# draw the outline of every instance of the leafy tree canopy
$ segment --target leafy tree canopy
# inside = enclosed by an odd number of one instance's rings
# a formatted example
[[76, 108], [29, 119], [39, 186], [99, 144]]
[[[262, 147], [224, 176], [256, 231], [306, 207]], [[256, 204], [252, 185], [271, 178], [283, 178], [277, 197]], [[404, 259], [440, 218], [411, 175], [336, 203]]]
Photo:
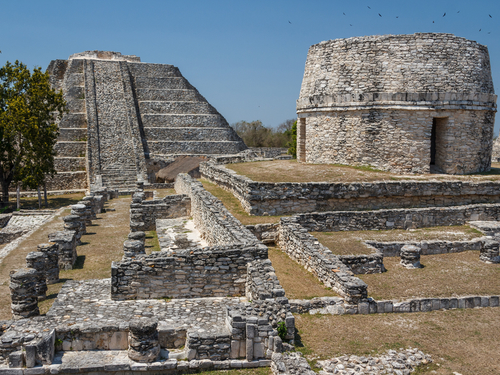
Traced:
[[265, 127], [260, 120], [249, 122], [241, 121], [231, 125], [244, 142], [249, 147], [286, 147], [287, 143], [291, 141], [291, 136], [290, 132], [294, 120], [287, 120], [281, 124], [275, 129], [269, 127]]
[[51, 88], [48, 73], [43, 73], [39, 67], [31, 71], [23, 64], [17, 61], [13, 64], [7, 62], [0, 70], [0, 182], [2, 186], [2, 203], [6, 204], [8, 200], [8, 190], [11, 182], [21, 182], [25, 188], [35, 188], [44, 183], [46, 175], [51, 175], [55, 173], [54, 162], [55, 153], [54, 148], [58, 135], [57, 118], [61, 118], [65, 110], [65, 102], [61, 92], [56, 92]]

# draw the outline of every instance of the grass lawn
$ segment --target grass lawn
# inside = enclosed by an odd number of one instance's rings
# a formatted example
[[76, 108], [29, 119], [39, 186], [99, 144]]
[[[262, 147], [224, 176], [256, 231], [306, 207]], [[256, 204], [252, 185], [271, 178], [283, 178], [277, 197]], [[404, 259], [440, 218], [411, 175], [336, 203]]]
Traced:
[[199, 179], [205, 189], [221, 201], [234, 217], [240, 221], [244, 225], [252, 225], [264, 223], [278, 223], [281, 216], [252, 216], [245, 212], [239, 200], [230, 192], [225, 190], [217, 185], [210, 182], [204, 179]]
[[355, 167], [342, 165], [322, 164], [311, 164], [299, 163], [295, 160], [275, 160], [271, 161], [250, 162], [230, 164], [225, 166], [241, 175], [245, 175], [255, 181], [268, 182], [360, 182], [383, 181], [414, 180], [487, 180], [491, 180], [496, 181], [500, 180], [500, 163], [492, 163], [492, 171], [479, 174], [462, 176], [458, 175], [432, 174], [410, 174], [404, 175], [381, 171], [365, 166]]
[[331, 250], [335, 254], [339, 255], [362, 254], [369, 254], [373, 252], [363, 242], [369, 240], [381, 242], [406, 241], [425, 241], [434, 240], [463, 241], [484, 236], [481, 232], [464, 224], [463, 226], [445, 226], [405, 230], [400, 229], [388, 230], [358, 231], [317, 232], [311, 232], [312, 235], [317, 238], [320, 243]]
[[268, 252], [269, 258], [272, 262], [277, 277], [285, 290], [286, 296], [290, 299], [310, 299], [314, 297], [333, 296], [338, 296], [335, 292], [327, 288], [320, 282], [316, 276], [309, 272], [302, 266], [293, 260], [285, 253], [278, 248], [274, 247], [270, 247]]
[[498, 356], [500, 349], [500, 329], [497, 323], [500, 319], [500, 308], [481, 308], [479, 309], [462, 309], [405, 314], [341, 315], [294, 315], [299, 338], [298, 349], [304, 353], [309, 360], [325, 359], [346, 354], [365, 355], [376, 355], [392, 349], [415, 347], [432, 356], [435, 364], [429, 367], [428, 372], [423, 369], [418, 374], [442, 374], [451, 375], [453, 371], [463, 374], [500, 374], [500, 362]]
[[400, 257], [384, 257], [384, 262], [387, 272], [379, 274], [356, 275], [368, 284], [368, 295], [378, 300], [383, 299], [398, 299], [402, 300], [412, 298], [465, 296], [470, 295], [498, 295], [500, 291], [500, 264], [487, 264], [479, 261], [479, 251], [468, 251], [460, 253], [421, 256], [421, 264], [425, 267], [418, 269], [410, 270], [400, 266]]
[[[58, 209], [70, 205], [75, 204], [80, 201], [84, 194], [80, 193], [60, 195], [49, 195], [47, 198], [48, 203], [48, 207], [45, 207], [43, 193], [41, 194], [42, 201], [41, 209]], [[21, 197], [20, 201], [21, 209], [29, 209], [38, 210], [38, 197]], [[11, 196], [9, 202], [9, 208], [12, 210], [16, 210], [17, 205], [16, 198]]]

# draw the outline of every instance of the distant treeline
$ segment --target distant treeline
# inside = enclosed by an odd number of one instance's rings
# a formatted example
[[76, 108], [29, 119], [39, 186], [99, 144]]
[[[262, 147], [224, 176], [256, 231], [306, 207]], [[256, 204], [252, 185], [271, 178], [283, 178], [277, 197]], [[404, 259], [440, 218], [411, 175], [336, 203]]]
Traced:
[[264, 126], [260, 120], [250, 122], [242, 121], [232, 124], [231, 127], [233, 128], [248, 147], [285, 147], [289, 148], [289, 154], [292, 154], [295, 158], [296, 140], [296, 119], [289, 119], [280, 124], [276, 129]]

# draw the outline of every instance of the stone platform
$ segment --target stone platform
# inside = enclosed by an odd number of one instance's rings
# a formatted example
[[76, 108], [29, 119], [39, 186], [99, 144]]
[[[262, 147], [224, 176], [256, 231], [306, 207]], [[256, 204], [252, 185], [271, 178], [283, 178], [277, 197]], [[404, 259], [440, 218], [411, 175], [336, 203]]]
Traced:
[[[110, 278], [101, 280], [69, 281], [64, 284], [54, 304], [46, 315], [23, 320], [2, 322], [4, 332], [1, 338], [0, 351], [5, 354], [22, 345], [38, 341], [49, 332], [55, 329], [56, 349], [65, 351], [114, 350], [126, 350], [128, 346], [128, 337], [129, 323], [133, 318], [142, 317], [154, 318], [158, 320], [158, 331], [162, 348], [172, 349], [182, 347], [186, 344], [186, 337], [191, 337], [191, 340], [214, 339], [232, 334], [226, 326], [227, 307], [241, 303], [246, 298], [202, 298], [169, 300], [165, 299], [114, 301], [110, 299]], [[187, 351], [174, 356], [177, 358], [190, 357]]]

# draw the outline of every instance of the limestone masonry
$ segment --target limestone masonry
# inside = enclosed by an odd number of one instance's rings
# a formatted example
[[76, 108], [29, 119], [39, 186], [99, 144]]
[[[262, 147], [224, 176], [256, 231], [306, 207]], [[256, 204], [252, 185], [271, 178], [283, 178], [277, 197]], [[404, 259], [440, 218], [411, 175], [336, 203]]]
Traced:
[[488, 50], [485, 46], [450, 34], [417, 33], [412, 35], [392, 35], [357, 37], [327, 41], [311, 46], [308, 53], [303, 80], [297, 106], [298, 121], [297, 134], [297, 154], [300, 161], [310, 163], [334, 163], [352, 165], [370, 165], [380, 169], [398, 172], [429, 173], [431, 169], [451, 174], [463, 174], [490, 170], [491, 161], [493, 128], [496, 109], [496, 98], [492, 82]]
[[139, 57], [123, 55], [117, 52], [99, 51], [88, 51], [72, 55], [68, 60], [52, 60], [48, 68], [53, 88], [62, 89], [69, 109], [59, 124], [60, 135], [56, 147], [58, 154], [56, 161], [57, 174], [48, 188], [53, 190], [85, 188], [91, 185], [108, 187], [135, 188], [136, 181], [148, 181], [148, 166], [156, 160], [184, 154], [235, 154], [247, 148], [225, 120], [182, 75], [177, 67], [171, 65], [142, 63]]

